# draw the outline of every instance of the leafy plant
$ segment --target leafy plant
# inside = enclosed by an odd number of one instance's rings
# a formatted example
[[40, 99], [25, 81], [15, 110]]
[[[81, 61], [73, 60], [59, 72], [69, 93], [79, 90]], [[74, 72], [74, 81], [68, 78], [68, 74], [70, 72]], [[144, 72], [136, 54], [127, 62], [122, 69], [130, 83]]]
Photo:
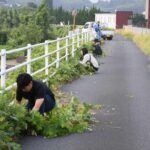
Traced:
[[[82, 133], [87, 130], [91, 130], [91, 122], [94, 122], [94, 118], [90, 110], [94, 108], [92, 105], [79, 102], [75, 97], [69, 96], [57, 90], [56, 89], [57, 100], [57, 104], [56, 108], [53, 109], [52, 112], [48, 113], [43, 117], [39, 112], [27, 112], [27, 111], [24, 106], [13, 105], [9, 105], [7, 104], [11, 101], [7, 99], [12, 97], [8, 94], [4, 94], [2, 97], [1, 95], [0, 108], [0, 124], [1, 122], [0, 131], [0, 148], [3, 149], [8, 149], [19, 150], [21, 149], [20, 145], [16, 143], [18, 138], [19, 137], [24, 134], [29, 134], [34, 136], [41, 135], [50, 138], [54, 137], [61, 136], [73, 133]], [[5, 96], [10, 96], [8, 97]]]
[[[71, 96], [66, 93], [62, 93], [58, 88], [59, 85], [68, 82], [72, 81], [72, 80], [80, 77], [80, 75], [93, 73], [93, 69], [89, 66], [86, 68], [82, 65], [79, 64], [80, 54], [78, 50], [74, 58], [69, 58], [69, 63], [64, 61], [60, 63], [60, 67], [57, 71], [54, 67], [50, 68], [50, 71], [56, 71], [56, 75], [48, 79], [49, 84], [53, 90], [56, 96], [57, 104], [56, 108], [53, 109], [52, 112], [48, 113], [43, 117], [37, 112], [27, 112], [24, 105], [23, 106], [13, 105], [8, 105], [15, 97], [15, 91], [5, 93], [2, 95], [0, 95], [0, 125], [1, 123], [0, 130], [0, 149], [4, 149], [20, 150], [21, 148], [19, 144], [17, 144], [18, 138], [22, 135], [26, 134], [30, 134], [35, 136], [40, 135], [50, 138], [54, 137], [61, 136], [73, 133], [82, 133], [87, 130], [91, 130], [91, 125], [95, 120], [92, 114], [91, 110], [94, 109], [92, 105], [79, 102], [75, 97]], [[20, 72], [17, 72], [17, 74], [13, 73], [12, 80]], [[38, 80], [40, 77], [36, 76]], [[44, 76], [41, 73], [41, 77]], [[19, 70], [22, 71], [24, 70]]]

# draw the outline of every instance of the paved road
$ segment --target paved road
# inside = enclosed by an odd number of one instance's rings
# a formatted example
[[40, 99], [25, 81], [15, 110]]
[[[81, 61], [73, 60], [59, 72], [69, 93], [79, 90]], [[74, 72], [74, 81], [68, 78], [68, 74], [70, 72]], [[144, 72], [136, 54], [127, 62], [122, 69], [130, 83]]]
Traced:
[[23, 150], [150, 150], [150, 80], [149, 61], [147, 57], [140, 51], [136, 45], [120, 36], [116, 35], [113, 41], [108, 41], [103, 48], [109, 52], [109, 56], [103, 59], [104, 64], [102, 64], [98, 73], [93, 76], [85, 76], [69, 85], [63, 87], [64, 90], [69, 92], [73, 91], [78, 98], [82, 101], [97, 104], [103, 104], [104, 108], [97, 115], [97, 117], [101, 122], [95, 127], [93, 132], [89, 132], [82, 134], [76, 134], [59, 138], [51, 139], [45, 139], [41, 137], [26, 137], [22, 139]]

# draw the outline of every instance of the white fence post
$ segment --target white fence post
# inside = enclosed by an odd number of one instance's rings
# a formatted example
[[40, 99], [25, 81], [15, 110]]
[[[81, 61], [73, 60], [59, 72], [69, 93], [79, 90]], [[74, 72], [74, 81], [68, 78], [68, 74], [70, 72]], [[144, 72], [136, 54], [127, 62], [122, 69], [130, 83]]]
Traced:
[[[45, 71], [45, 75], [48, 75], [49, 71], [48, 70], [48, 62], [49, 64], [48, 60], [48, 56], [46, 56], [45, 59], [45, 69], [46, 67]], [[45, 55], [48, 55], [48, 41], [46, 39], [45, 43], [44, 47], [45, 45]]]
[[7, 50], [3, 49], [1, 51], [1, 88], [4, 89], [5, 89], [6, 85], [6, 72], [5, 74], [6, 68], [6, 51]]
[[86, 32], [84, 32], [84, 43], [86, 43]]
[[92, 36], [91, 33], [92, 35], [91, 29], [88, 33], [89, 37], [88, 41], [91, 41], [92, 38], [90, 37]]
[[66, 41], [66, 61], [68, 61], [68, 50], [69, 40], [69, 36], [67, 36]]
[[87, 40], [89, 43], [90, 39], [90, 32], [88, 30], [87, 35]]
[[88, 42], [88, 30], [86, 33], [86, 42]]
[[56, 54], [56, 60], [57, 60], [56, 64], [56, 68], [59, 68], [59, 61], [60, 51], [59, 53], [60, 47], [60, 38], [57, 38], [57, 50], [58, 50]]
[[[31, 44], [28, 44], [27, 55], [27, 62], [30, 62], [31, 60]], [[27, 73], [31, 74], [31, 63], [28, 63], [27, 66]]]
[[89, 30], [87, 33], [87, 42], [89, 42]]
[[75, 44], [74, 46], [75, 40], [74, 33], [72, 36], [72, 57], [74, 57], [74, 52]]
[[85, 37], [85, 42], [87, 42], [87, 32], [86, 30]]
[[81, 38], [81, 42], [83, 45], [83, 37], [84, 39], [83, 35], [83, 31], [82, 30]]
[[79, 49], [80, 45], [80, 41], [79, 32], [77, 35], [77, 46]]
[[84, 42], [84, 33], [83, 31], [81, 37], [82, 35], [81, 39], [82, 37], [82, 45]]

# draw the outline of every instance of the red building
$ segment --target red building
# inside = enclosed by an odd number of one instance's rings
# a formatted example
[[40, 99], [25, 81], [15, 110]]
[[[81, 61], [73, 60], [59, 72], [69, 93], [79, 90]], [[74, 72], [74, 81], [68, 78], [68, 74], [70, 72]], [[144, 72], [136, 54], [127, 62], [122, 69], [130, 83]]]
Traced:
[[131, 11], [117, 11], [116, 14], [116, 28], [118, 29], [119, 28], [123, 28], [123, 25], [128, 25], [128, 21], [129, 17], [133, 16], [133, 12]]

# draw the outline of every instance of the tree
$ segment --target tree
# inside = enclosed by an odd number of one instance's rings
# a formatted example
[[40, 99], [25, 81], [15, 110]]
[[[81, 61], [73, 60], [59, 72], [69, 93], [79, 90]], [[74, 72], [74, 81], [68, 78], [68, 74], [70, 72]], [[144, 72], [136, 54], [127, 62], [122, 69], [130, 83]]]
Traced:
[[34, 23], [35, 22], [30, 22], [28, 25], [24, 25], [22, 24], [18, 27], [17, 28], [13, 28], [10, 34], [8, 43], [13, 47], [15, 47], [19, 45], [25, 45], [31, 43], [29, 44], [34, 44], [42, 41], [43, 37], [43, 34], [41, 28]]
[[14, 10], [13, 10], [12, 23], [13, 26], [16, 27], [19, 25], [20, 21], [19, 15], [16, 9]]
[[1, 29], [4, 28], [4, 29], [9, 28], [15, 27], [19, 25], [20, 22], [19, 15], [16, 9], [1, 9], [0, 12], [0, 18], [1, 26], [0, 24]]
[[94, 7], [88, 8], [84, 7], [83, 9], [79, 10], [78, 11], [76, 18], [76, 23], [79, 25], [83, 25], [86, 23], [84, 22], [93, 21], [95, 20], [95, 13], [100, 13], [101, 11], [102, 10], [95, 8], [97, 7], [92, 6]]
[[50, 8], [53, 9], [53, 0], [45, 0], [45, 4]]
[[145, 27], [146, 27], [146, 20], [144, 16], [145, 15], [139, 14], [135, 14], [137, 15], [134, 15], [132, 19], [133, 23], [134, 26]]
[[43, 40], [49, 39], [48, 38], [48, 31], [49, 25], [51, 20], [48, 7], [46, 6], [48, 5], [43, 4], [41, 5], [40, 6], [37, 11], [36, 14], [35, 20], [36, 24], [37, 25], [41, 28], [44, 34], [44, 39]]
[[6, 44], [8, 39], [7, 34], [8, 36], [7, 32], [3, 31], [0, 31], [0, 45], [5, 45]]

